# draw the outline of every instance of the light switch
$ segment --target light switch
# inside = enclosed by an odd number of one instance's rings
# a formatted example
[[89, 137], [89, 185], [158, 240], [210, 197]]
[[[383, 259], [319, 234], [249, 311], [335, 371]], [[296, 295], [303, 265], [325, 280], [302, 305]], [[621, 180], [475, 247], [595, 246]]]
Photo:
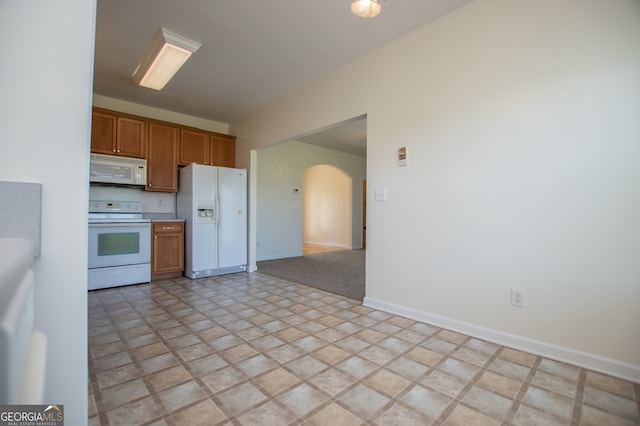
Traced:
[[386, 201], [387, 199], [387, 190], [385, 189], [376, 189], [375, 192], [375, 200], [378, 201]]

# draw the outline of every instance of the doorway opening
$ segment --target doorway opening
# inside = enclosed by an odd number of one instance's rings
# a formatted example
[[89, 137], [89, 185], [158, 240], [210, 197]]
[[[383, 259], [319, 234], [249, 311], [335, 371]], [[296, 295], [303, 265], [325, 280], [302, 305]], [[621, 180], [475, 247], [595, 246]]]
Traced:
[[[298, 283], [351, 298], [363, 300], [365, 293], [365, 253], [363, 249], [363, 224], [366, 212], [364, 197], [366, 174], [366, 151], [359, 146], [366, 143], [366, 115], [290, 140], [280, 142], [256, 151], [251, 163], [255, 170], [255, 248], [256, 270], [266, 275]], [[347, 140], [359, 141], [350, 145]]]
[[352, 249], [352, 179], [350, 175], [340, 168], [330, 165], [322, 164], [310, 167], [304, 170], [303, 174], [302, 227], [302, 250], [304, 255], [339, 250]]

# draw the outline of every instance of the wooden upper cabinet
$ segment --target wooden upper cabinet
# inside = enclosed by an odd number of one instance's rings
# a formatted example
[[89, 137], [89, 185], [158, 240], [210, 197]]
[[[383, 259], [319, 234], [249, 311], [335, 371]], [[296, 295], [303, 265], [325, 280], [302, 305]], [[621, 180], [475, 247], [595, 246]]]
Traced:
[[177, 192], [178, 186], [178, 171], [177, 156], [179, 128], [163, 123], [149, 122], [148, 129], [149, 133], [148, 144], [147, 185], [146, 189], [150, 191], [169, 192]]
[[182, 129], [181, 134], [178, 159], [179, 164], [185, 166], [194, 162], [199, 164], [229, 167], [234, 167], [235, 163], [235, 137], [190, 129]]
[[209, 165], [209, 150], [208, 133], [190, 129], [181, 129], [180, 136], [178, 163], [185, 166], [194, 163]]
[[231, 168], [235, 167], [235, 137], [229, 136], [223, 136], [211, 135], [210, 138], [211, 161], [214, 166], [231, 167]]
[[145, 120], [122, 116], [103, 111], [95, 110], [92, 113], [92, 127], [91, 150], [94, 153], [139, 158], [146, 158], [147, 133]]
[[113, 155], [116, 144], [116, 125], [117, 119], [116, 115], [93, 111], [92, 116], [91, 150], [91, 151], [97, 153]]
[[147, 191], [178, 192], [178, 165], [184, 166], [194, 163], [235, 168], [235, 137], [132, 115], [98, 108], [93, 108], [92, 116], [91, 152], [95, 153], [147, 159]]
[[147, 140], [146, 129], [146, 121], [138, 119], [123, 117], [118, 117], [117, 122], [116, 155], [139, 158], [146, 158], [146, 144]]

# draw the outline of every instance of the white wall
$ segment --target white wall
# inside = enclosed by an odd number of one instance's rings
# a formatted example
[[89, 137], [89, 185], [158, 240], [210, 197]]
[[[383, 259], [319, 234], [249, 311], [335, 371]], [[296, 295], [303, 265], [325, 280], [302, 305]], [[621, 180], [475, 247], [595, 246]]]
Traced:
[[[365, 113], [368, 121], [367, 290], [367, 304], [444, 325], [473, 334], [640, 381], [640, 347], [637, 342], [640, 293], [640, 127], [640, 2], [633, 0], [543, 0], [532, 2], [478, 0], [392, 43], [258, 111], [230, 127], [238, 137], [237, 160], [250, 165], [250, 150]], [[525, 309], [510, 306], [510, 287], [526, 290]], [[400, 146], [408, 147], [409, 166], [397, 168], [395, 154]], [[387, 202], [374, 202], [373, 191], [378, 188], [388, 189]]]
[[44, 403], [64, 404], [65, 424], [80, 425], [87, 422], [87, 202], [90, 119], [95, 12], [95, 1], [75, 0], [47, 1], [36, 0], [27, 2], [0, 1], [0, 36], [4, 41], [2, 66], [0, 70], [0, 108], [1, 132], [0, 180], [42, 182], [42, 252], [35, 264], [36, 288], [35, 327], [48, 337], [48, 359]]
[[[302, 256], [302, 202], [303, 174], [305, 169], [318, 164], [332, 165], [341, 169], [351, 176], [353, 185], [352, 192], [353, 217], [352, 222], [352, 244], [357, 247], [362, 245], [361, 231], [362, 227], [362, 183], [366, 175], [365, 158], [311, 145], [296, 141], [288, 141], [257, 151], [258, 168], [251, 173], [256, 173], [257, 185], [257, 200], [255, 204], [259, 213], [255, 216], [257, 237], [257, 260], [263, 260], [298, 256]], [[298, 192], [293, 191], [297, 188]]]
[[89, 200], [96, 200], [140, 201], [142, 205], [142, 212], [158, 214], [158, 217], [169, 218], [175, 218], [176, 212], [176, 193], [171, 193], [147, 191], [141, 189], [92, 185], [89, 190]]
[[352, 180], [349, 175], [337, 167], [322, 164], [307, 168], [303, 173], [302, 202], [302, 235], [303, 243], [336, 247], [340, 247], [348, 249], [352, 249]]

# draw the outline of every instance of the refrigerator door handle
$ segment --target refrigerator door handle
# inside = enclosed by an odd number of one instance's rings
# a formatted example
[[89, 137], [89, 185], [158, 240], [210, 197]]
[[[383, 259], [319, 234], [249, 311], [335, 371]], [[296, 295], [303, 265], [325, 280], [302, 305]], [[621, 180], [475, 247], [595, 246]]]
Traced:
[[219, 222], [220, 201], [219, 198], [218, 193], [216, 193], [215, 200], [214, 219], [214, 223], [218, 224]]

